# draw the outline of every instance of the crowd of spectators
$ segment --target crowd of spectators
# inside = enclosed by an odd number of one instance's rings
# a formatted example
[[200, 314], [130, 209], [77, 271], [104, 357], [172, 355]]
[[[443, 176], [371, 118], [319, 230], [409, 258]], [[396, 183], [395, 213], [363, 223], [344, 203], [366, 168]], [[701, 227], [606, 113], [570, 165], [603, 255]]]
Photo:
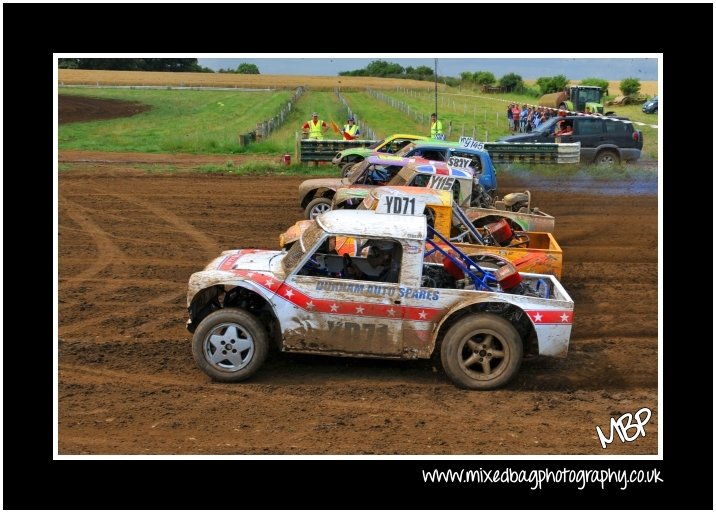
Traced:
[[541, 124], [551, 117], [557, 115], [558, 110], [545, 107], [523, 105], [521, 109], [519, 104], [511, 103], [508, 107], [507, 111], [508, 127], [512, 133], [520, 132], [521, 133], [528, 133], [535, 129]]

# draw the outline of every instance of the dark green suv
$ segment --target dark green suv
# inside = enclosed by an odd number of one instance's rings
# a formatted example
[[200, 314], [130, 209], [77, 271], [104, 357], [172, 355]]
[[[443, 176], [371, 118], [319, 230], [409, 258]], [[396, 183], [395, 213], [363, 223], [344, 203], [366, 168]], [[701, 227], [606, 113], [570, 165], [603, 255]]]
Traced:
[[[624, 117], [582, 116], [557, 116], [549, 119], [531, 132], [500, 138], [501, 142], [523, 143], [527, 142], [562, 143], [581, 143], [580, 158], [581, 162], [609, 165], [617, 164], [624, 161], [635, 161], [640, 158], [643, 145], [643, 135], [641, 131], [635, 130], [630, 120]], [[568, 135], [555, 136], [561, 125], [571, 125], [572, 133]]]

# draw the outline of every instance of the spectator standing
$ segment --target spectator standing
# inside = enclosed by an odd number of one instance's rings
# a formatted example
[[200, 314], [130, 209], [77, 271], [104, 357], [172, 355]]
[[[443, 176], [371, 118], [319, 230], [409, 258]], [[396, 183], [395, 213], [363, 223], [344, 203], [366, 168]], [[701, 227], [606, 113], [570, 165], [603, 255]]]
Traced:
[[540, 109], [535, 109], [533, 113], [532, 122], [532, 128], [533, 130], [540, 126], [541, 122], [541, 120]]
[[443, 129], [441, 121], [437, 119], [436, 113], [432, 113], [431, 118], [431, 126], [430, 135], [431, 139], [444, 140], [444, 136]]
[[546, 122], [550, 117], [549, 110], [547, 109], [541, 109], [540, 114], [540, 124], [542, 124]]
[[521, 112], [519, 107], [518, 104], [514, 104], [514, 105], [511, 111], [512, 112], [513, 120], [513, 131], [519, 131], [520, 115]]
[[514, 104], [509, 104], [508, 108], [507, 109], [508, 129], [513, 132], [514, 130], [514, 122], [512, 114], [512, 109]]
[[358, 138], [361, 134], [359, 126], [355, 124], [354, 116], [353, 118], [352, 114], [348, 119], [346, 124], [343, 128], [343, 140], [353, 140]]
[[528, 130], [526, 130], [528, 111], [529, 113], [528, 108], [526, 104], [524, 104], [522, 109], [520, 113], [520, 125], [519, 132], [524, 133]]
[[320, 120], [317, 112], [312, 112], [312, 119], [303, 124], [303, 133], [306, 134], [308, 139], [323, 140], [323, 134], [328, 130], [328, 126], [324, 120]]
[[532, 125], [533, 111], [532, 107], [529, 107], [527, 113], [525, 120], [525, 132], [527, 133], [531, 132], [533, 127]]

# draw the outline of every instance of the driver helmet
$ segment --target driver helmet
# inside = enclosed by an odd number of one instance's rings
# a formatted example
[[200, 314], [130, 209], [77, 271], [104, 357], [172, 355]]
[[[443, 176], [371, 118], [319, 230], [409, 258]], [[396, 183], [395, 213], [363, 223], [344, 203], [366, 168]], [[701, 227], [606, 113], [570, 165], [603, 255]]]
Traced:
[[382, 259], [386, 255], [390, 255], [393, 247], [393, 243], [386, 241], [378, 241], [380, 242], [375, 242], [369, 247], [368, 251], [367, 258], [374, 260]]
[[380, 257], [384, 254], [383, 250], [376, 246], [372, 246], [368, 248], [367, 258], [376, 259]]

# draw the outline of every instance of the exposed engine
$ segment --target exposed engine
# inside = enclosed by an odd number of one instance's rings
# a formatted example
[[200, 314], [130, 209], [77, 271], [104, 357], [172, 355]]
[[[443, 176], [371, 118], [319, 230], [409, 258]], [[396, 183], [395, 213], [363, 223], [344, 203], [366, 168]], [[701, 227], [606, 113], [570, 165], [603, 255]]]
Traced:
[[456, 279], [449, 273], [447, 269], [441, 266], [433, 265], [427, 265], [423, 265], [422, 287], [437, 288], [456, 288]]
[[501, 199], [497, 198], [495, 199], [493, 209], [515, 212], [531, 213], [539, 211], [538, 207], [531, 208], [531, 196], [530, 191], [525, 191], [523, 192], [516, 192], [507, 194]]
[[527, 246], [529, 243], [529, 238], [526, 232], [513, 230], [507, 220], [501, 218], [499, 221], [485, 225], [482, 231], [485, 244], [504, 247], [510, 247]]
[[494, 199], [485, 189], [480, 183], [473, 183], [472, 195], [470, 205], [471, 207], [488, 208], [492, 208]]

